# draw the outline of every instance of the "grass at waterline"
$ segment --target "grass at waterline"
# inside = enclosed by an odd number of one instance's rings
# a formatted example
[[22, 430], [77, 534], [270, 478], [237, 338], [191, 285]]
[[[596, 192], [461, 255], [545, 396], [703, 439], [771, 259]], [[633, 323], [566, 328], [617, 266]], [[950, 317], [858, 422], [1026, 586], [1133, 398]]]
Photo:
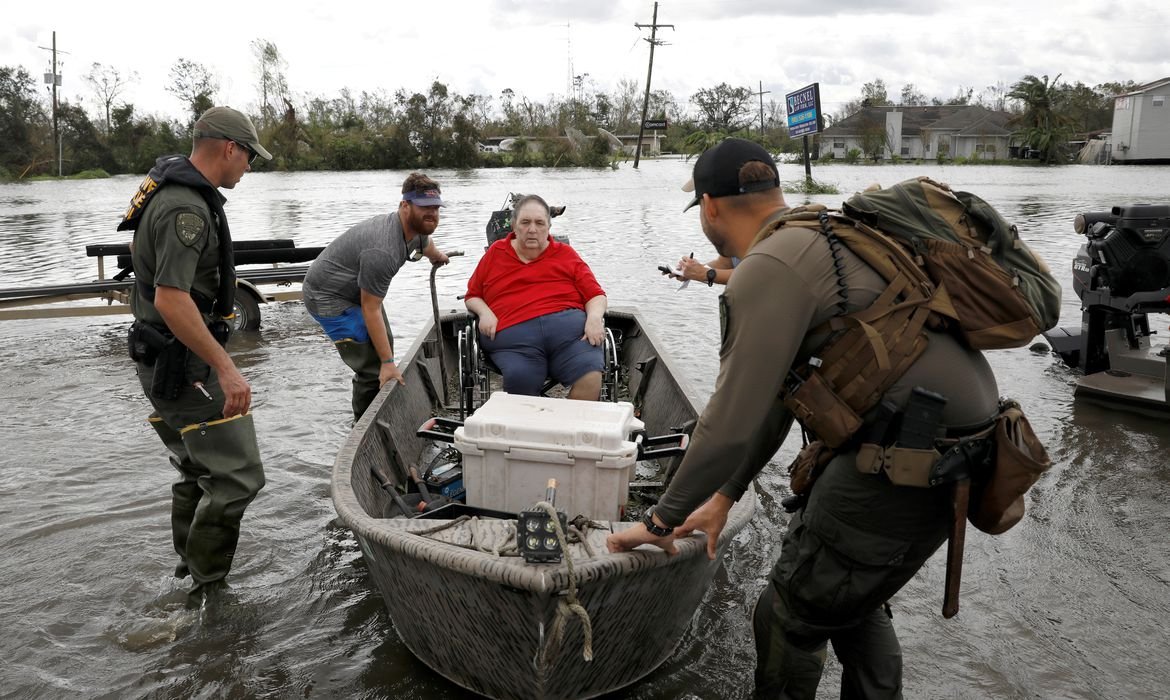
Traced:
[[73, 174], [59, 177], [54, 175], [37, 175], [24, 178], [25, 181], [69, 180], [105, 179], [111, 177], [109, 173], [102, 169], [93, 169], [83, 171]]
[[839, 194], [840, 192], [836, 185], [825, 182], [819, 181], [812, 177], [808, 177], [797, 180], [782, 182], [782, 190], [787, 193], [800, 193], [808, 195], [833, 194]]

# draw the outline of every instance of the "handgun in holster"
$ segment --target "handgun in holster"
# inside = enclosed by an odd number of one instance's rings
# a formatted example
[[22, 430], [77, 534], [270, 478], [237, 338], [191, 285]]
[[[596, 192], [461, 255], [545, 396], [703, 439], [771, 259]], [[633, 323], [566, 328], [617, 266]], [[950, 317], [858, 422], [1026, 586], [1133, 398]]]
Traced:
[[166, 335], [151, 324], [136, 320], [131, 325], [128, 331], [128, 349], [130, 358], [136, 362], [140, 362], [147, 366], [153, 366], [160, 351], [166, 346], [168, 339]]

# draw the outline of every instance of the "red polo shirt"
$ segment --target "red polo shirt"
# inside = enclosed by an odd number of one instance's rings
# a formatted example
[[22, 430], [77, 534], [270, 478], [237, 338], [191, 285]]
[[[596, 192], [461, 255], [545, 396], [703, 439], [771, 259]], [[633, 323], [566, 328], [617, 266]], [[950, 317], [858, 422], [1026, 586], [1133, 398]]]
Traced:
[[468, 283], [466, 298], [482, 298], [498, 319], [496, 332], [536, 317], [569, 309], [583, 310], [587, 301], [604, 293], [590, 269], [572, 247], [550, 238], [548, 247], [533, 261], [526, 263], [520, 259], [511, 245], [516, 233], [509, 233], [508, 237], [492, 244], [482, 257]]

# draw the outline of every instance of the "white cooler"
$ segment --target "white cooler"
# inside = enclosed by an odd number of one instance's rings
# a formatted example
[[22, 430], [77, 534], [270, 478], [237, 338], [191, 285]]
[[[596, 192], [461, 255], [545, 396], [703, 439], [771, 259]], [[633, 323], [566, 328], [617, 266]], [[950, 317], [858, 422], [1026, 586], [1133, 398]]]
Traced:
[[614, 403], [525, 396], [496, 392], [454, 432], [454, 446], [461, 452], [467, 505], [517, 513], [544, 499], [549, 478], [557, 479], [556, 508], [565, 512], [570, 519], [580, 514], [595, 520], [620, 520], [627, 500], [629, 483], [637, 460], [636, 444], [630, 440], [631, 432], [643, 429], [643, 422], [634, 417], [631, 402]]

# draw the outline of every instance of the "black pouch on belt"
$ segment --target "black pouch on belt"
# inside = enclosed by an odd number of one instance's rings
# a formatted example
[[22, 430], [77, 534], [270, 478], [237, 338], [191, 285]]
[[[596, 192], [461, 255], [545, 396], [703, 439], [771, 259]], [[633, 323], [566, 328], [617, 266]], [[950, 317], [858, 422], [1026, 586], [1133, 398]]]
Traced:
[[185, 383], [186, 368], [189, 349], [175, 337], [167, 338], [164, 348], [159, 351], [155, 361], [155, 369], [151, 389], [151, 396], [158, 399], [167, 400], [173, 400], [177, 399]]

